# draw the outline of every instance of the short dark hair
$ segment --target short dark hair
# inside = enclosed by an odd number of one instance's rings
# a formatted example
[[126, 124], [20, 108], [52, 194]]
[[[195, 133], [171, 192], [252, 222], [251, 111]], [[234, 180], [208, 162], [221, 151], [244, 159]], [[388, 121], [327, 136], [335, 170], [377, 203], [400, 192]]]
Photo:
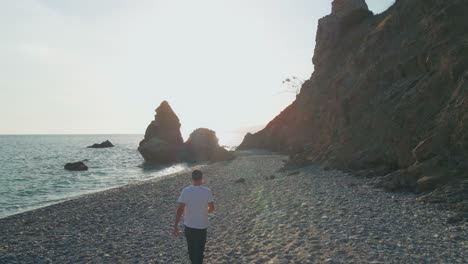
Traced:
[[200, 170], [194, 170], [192, 173], [192, 179], [194, 180], [198, 180], [202, 178], [203, 174]]

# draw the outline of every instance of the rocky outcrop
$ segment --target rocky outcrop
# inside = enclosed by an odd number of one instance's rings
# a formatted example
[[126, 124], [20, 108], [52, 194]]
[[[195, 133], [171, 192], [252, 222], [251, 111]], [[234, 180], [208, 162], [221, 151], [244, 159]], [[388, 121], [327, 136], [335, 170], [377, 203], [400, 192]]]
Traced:
[[186, 152], [187, 150], [187, 159], [191, 161], [214, 161], [229, 160], [234, 158], [233, 154], [222, 147], [219, 146], [218, 139], [215, 132], [209, 129], [205, 128], [199, 128], [192, 132], [189, 137], [185, 144]]
[[105, 141], [101, 143], [96, 143], [90, 146], [87, 147], [89, 148], [107, 148], [114, 147], [114, 145], [108, 140]]
[[329, 15], [322, 18], [318, 21], [318, 28], [316, 36], [316, 45], [313, 60], [315, 67], [320, 67], [322, 61], [326, 63], [326, 58], [333, 54], [335, 50], [334, 47], [339, 44], [339, 40], [342, 35], [347, 33], [347, 31], [367, 18], [373, 15], [369, 10], [365, 0], [336, 0], [332, 2], [332, 13]]
[[382, 183], [392, 190], [407, 189], [424, 192], [440, 188], [454, 181], [465, 180], [468, 176], [468, 34], [468, 21], [465, 17], [468, 7], [465, 0], [442, 1], [430, 0], [414, 0], [398, 1], [384, 13], [374, 16], [370, 14], [364, 1], [334, 0], [332, 14], [319, 20], [315, 53], [313, 59], [315, 70], [310, 79], [304, 83], [295, 101], [276, 117], [260, 132], [247, 135], [239, 148], [263, 148], [292, 154], [292, 162], [301, 165], [319, 161], [327, 166], [355, 172], [376, 171], [378, 176], [387, 175]]
[[149, 125], [146, 130], [144, 138], [139, 145], [138, 150], [146, 161], [157, 163], [171, 163], [180, 161], [183, 149], [183, 141], [180, 130], [181, 125], [179, 119], [170, 106], [166, 101], [163, 101], [155, 111], [156, 111], [155, 119]]
[[74, 171], [87, 171], [88, 169], [88, 168], [84, 163], [80, 161], [80, 162], [67, 163], [64, 167], [65, 170]]
[[188, 140], [184, 143], [181, 135], [180, 128], [181, 124], [177, 116], [165, 100], [156, 110], [155, 120], [151, 122], [146, 131], [145, 138], [141, 141], [138, 149], [145, 160], [149, 162], [163, 164], [179, 162], [220, 161], [233, 159], [234, 155], [230, 152], [219, 146], [215, 131], [204, 128], [200, 128], [192, 132]]
[[337, 17], [344, 17], [357, 10], [368, 10], [368, 8], [367, 3], [363, 0], [336, 0], [332, 2], [332, 14], [330, 15]]

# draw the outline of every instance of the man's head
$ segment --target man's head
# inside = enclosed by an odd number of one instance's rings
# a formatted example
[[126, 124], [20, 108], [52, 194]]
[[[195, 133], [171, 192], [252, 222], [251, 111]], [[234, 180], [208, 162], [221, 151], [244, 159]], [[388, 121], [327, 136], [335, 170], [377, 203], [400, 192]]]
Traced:
[[194, 185], [200, 185], [202, 183], [203, 173], [199, 170], [194, 170], [192, 173], [192, 181]]

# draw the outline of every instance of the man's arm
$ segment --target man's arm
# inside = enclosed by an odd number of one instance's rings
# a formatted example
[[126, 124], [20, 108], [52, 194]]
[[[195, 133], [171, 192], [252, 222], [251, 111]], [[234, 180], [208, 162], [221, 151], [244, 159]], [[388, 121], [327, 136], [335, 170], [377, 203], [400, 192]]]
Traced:
[[176, 215], [174, 227], [174, 236], [177, 237], [178, 237], [179, 233], [178, 225], [180, 221], [180, 219], [183, 214], [185, 208], [185, 204], [180, 202], [176, 212]]
[[208, 213], [210, 213], [215, 210], [215, 207], [214, 202], [209, 202], [208, 205]]

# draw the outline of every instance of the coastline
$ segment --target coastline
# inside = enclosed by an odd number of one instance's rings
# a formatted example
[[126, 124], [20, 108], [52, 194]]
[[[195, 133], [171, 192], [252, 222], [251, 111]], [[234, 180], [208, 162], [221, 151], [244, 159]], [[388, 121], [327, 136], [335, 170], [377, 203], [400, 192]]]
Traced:
[[[0, 215], [0, 219], [2, 219], [24, 213], [26, 213], [40, 209], [46, 207], [51, 206], [72, 200], [78, 199], [85, 196], [110, 190], [142, 182], [156, 180], [162, 178], [168, 177], [184, 172], [191, 171], [192, 167], [197, 167], [201, 165], [194, 165], [182, 163], [178, 163], [170, 166], [164, 167], [155, 167], [161, 169], [155, 169], [157, 176], [153, 176], [149, 178], [142, 179], [129, 181], [128, 183], [120, 185], [90, 190], [82, 191], [74, 194], [70, 196], [69, 195], [58, 198], [58, 197], [52, 200], [46, 201], [42, 201], [40, 205], [28, 207], [19, 210], [15, 213], [6, 215]], [[172, 170], [177, 172], [166, 172]], [[151, 168], [147, 170], [152, 170]]]
[[[430, 261], [435, 262], [461, 263], [466, 259], [467, 233], [466, 223], [447, 225], [449, 212], [437, 209], [435, 205], [417, 202], [415, 194], [399, 194], [387, 193], [371, 187], [372, 180], [354, 177], [337, 171], [324, 171], [316, 165], [293, 171], [280, 172], [286, 156], [262, 152], [238, 152], [238, 159], [206, 165], [202, 169], [206, 176], [205, 185], [211, 188], [215, 196], [216, 210], [210, 217], [211, 223], [205, 258], [207, 263], [319, 263], [366, 262], [381, 263]], [[177, 173], [79, 197], [75, 199], [0, 219], [0, 263], [30, 262], [35, 263], [69, 263], [84, 262], [117, 263], [188, 263], [184, 237], [172, 238], [172, 227], [177, 198], [181, 189], [190, 184], [190, 171]], [[234, 183], [238, 178], [244, 178], [246, 183]]]

